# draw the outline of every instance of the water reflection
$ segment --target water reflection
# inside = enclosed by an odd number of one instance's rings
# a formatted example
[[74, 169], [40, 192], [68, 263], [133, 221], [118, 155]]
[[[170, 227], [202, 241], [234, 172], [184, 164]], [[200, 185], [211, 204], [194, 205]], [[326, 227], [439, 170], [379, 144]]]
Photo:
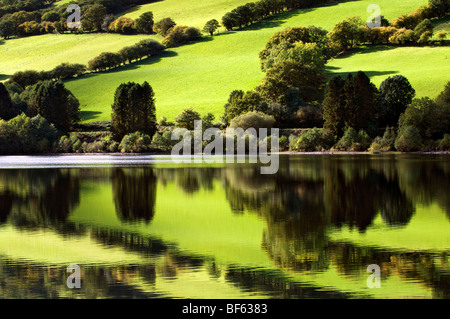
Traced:
[[[0, 236], [5, 239], [0, 247], [0, 296], [4, 298], [50, 298], [73, 297], [96, 298], [150, 298], [165, 297], [236, 298], [267, 297], [277, 298], [418, 297], [450, 298], [450, 271], [448, 265], [450, 222], [450, 172], [449, 157], [444, 155], [334, 156], [282, 156], [279, 173], [272, 175], [261, 175], [258, 165], [226, 165], [218, 167], [166, 167], [162, 165], [142, 165], [135, 167], [40, 169], [0, 169]], [[99, 251], [95, 256], [85, 256], [82, 290], [68, 290], [65, 286], [65, 262], [72, 262], [70, 255], [53, 257], [55, 246], [68, 248], [75, 237], [87, 251]], [[380, 264], [386, 288], [376, 294], [365, 287], [366, 267], [370, 264]], [[26, 240], [42, 243], [43, 250], [24, 258]], [[249, 234], [254, 232], [259, 238], [259, 251], [250, 250]], [[90, 196], [94, 197], [99, 207], [84, 205]], [[238, 231], [242, 218], [247, 218], [249, 225]], [[239, 251], [256, 257], [244, 261]], [[386, 241], [382, 244], [369, 240], [378, 236]], [[218, 212], [207, 209], [209, 199]], [[46, 238], [55, 238], [52, 245], [46, 244]], [[400, 245], [403, 236], [407, 244]], [[447, 219], [439, 219], [443, 212]]]

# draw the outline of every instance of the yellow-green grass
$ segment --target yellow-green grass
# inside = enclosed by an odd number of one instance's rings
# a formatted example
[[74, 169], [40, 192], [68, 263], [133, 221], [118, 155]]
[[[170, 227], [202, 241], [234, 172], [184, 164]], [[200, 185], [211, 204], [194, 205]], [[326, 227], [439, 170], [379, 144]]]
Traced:
[[250, 0], [198, 0], [194, 1], [190, 0], [165, 0], [137, 6], [121, 14], [136, 20], [142, 13], [150, 11], [154, 13], [154, 20], [157, 21], [170, 16], [178, 25], [187, 25], [202, 28], [207, 21], [214, 19], [220, 21], [223, 15], [240, 5], [246, 4]]
[[92, 34], [48, 34], [44, 35], [13, 39], [5, 41], [0, 46], [0, 55], [1, 59], [0, 68], [0, 75], [4, 76], [8, 76], [18, 71], [33, 69], [34, 70], [49, 70], [64, 62], [87, 64], [87, 62], [102, 52], [115, 52], [119, 50], [124, 46], [131, 45], [143, 39], [151, 38], [147, 35], [141, 35], [129, 36], [116, 34], [112, 34], [90, 33]]
[[345, 77], [348, 72], [356, 72], [360, 70], [366, 72], [370, 77], [373, 83], [378, 87], [383, 80], [390, 76], [401, 74], [407, 78], [416, 91], [416, 97], [428, 96], [432, 98], [436, 97], [444, 88], [445, 84], [450, 80], [450, 48], [446, 47], [396, 47], [379, 46], [375, 47], [365, 47], [343, 55], [330, 61], [327, 65], [329, 76], [338, 74]]

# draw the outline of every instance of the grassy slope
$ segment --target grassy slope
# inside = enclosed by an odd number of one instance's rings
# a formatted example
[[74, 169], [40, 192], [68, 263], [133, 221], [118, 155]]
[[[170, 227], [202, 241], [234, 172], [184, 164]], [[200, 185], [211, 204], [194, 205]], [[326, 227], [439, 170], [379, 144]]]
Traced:
[[110, 51], [114, 52], [118, 51], [122, 47], [133, 44], [143, 39], [149, 38], [149, 35], [142, 35], [128, 36], [116, 34], [101, 34], [96, 33], [83, 35], [69, 34], [52, 34], [7, 40], [0, 47], [0, 55], [1, 59], [0, 70], [0, 74], [6, 75], [10, 75], [17, 71], [30, 69], [39, 70], [49, 70], [61, 63], [66, 62], [87, 64], [88, 61], [102, 52]]
[[248, 0], [198, 0], [194, 1], [190, 0], [164, 0], [157, 2], [138, 6], [131, 9], [124, 13], [125, 16], [135, 19], [139, 17], [142, 13], [150, 11], [154, 13], [154, 20], [157, 21], [167, 17], [173, 18], [177, 24], [193, 26], [202, 28], [207, 21], [211, 19], [216, 19], [220, 21], [222, 16], [227, 12], [242, 4], [249, 2]]
[[333, 74], [339, 74], [345, 77], [348, 72], [356, 72], [359, 70], [366, 72], [370, 77], [373, 83], [378, 86], [386, 77], [401, 74], [407, 77], [416, 91], [418, 97], [427, 96], [434, 97], [442, 90], [449, 79], [450, 67], [450, 49], [443, 47], [429, 48], [431, 47], [400, 47], [396, 48], [390, 47], [367, 47], [341, 56], [329, 62], [326, 69]]
[[[149, 81], [156, 93], [158, 118], [163, 115], [172, 120], [183, 108], [191, 106], [203, 113], [212, 111], [218, 118], [223, 111], [223, 106], [230, 92], [235, 89], [252, 89], [262, 80], [263, 74], [259, 68], [258, 53], [273, 33], [289, 26], [304, 25], [317, 25], [330, 30], [336, 23], [349, 16], [360, 14], [364, 19], [370, 15], [365, 10], [370, 1], [354, 1], [337, 4], [329, 4], [320, 8], [301, 10], [282, 14], [273, 19], [257, 24], [246, 30], [208, 38], [202, 42], [173, 49], [161, 58], [150, 59], [115, 71], [97, 74], [67, 82], [67, 86], [79, 99], [82, 106], [84, 121], [110, 119], [110, 107], [115, 89], [121, 82], [132, 81], [140, 82]], [[338, 73], [360, 69], [368, 71], [373, 70], [382, 73], [373, 73], [376, 84], [394, 72], [412, 76], [410, 80], [416, 88], [418, 96], [429, 95], [436, 96], [446, 82], [445, 74], [449, 72], [448, 68], [436, 71], [428, 72], [439, 62], [441, 68], [447, 66], [439, 58], [450, 52], [448, 48], [439, 48], [413, 49], [400, 48], [393, 50], [384, 50], [376, 51], [369, 49], [369, 54], [356, 54], [348, 59], [340, 58], [330, 62], [330, 71]], [[379, 4], [383, 15], [390, 19], [411, 11], [428, 0], [380, 0]], [[50, 61], [46, 56], [36, 57], [31, 63], [29, 58], [17, 55], [16, 64], [26, 63], [40, 70]], [[78, 46], [78, 50], [73, 49], [73, 60], [79, 61], [85, 56], [82, 48]], [[203, 18], [205, 12], [199, 9], [193, 20]], [[182, 11], [178, 17], [175, 13], [171, 17], [181, 24], [182, 18]], [[417, 62], [410, 65], [403, 63], [406, 59]], [[116, 43], [117, 51], [123, 43]], [[160, 5], [175, 0], [164, 0]], [[0, 45], [0, 51], [5, 46], [10, 44]], [[159, 16], [158, 11], [154, 10], [155, 16]], [[88, 35], [80, 35], [80, 39]]]

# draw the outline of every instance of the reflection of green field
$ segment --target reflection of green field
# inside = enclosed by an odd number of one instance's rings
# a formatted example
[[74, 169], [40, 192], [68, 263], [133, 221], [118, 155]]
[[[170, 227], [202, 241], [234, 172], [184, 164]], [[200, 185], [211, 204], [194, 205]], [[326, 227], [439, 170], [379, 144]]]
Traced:
[[379, 214], [377, 217], [364, 233], [360, 233], [355, 229], [351, 230], [347, 227], [331, 232], [329, 237], [334, 241], [343, 241], [365, 247], [373, 247], [391, 249], [399, 251], [415, 251], [448, 252], [450, 249], [450, 221], [445, 215], [441, 208], [435, 205], [424, 207], [418, 205], [416, 212], [409, 223], [403, 227], [390, 227], [386, 225]]
[[165, 187], [159, 183], [158, 185], [154, 219], [148, 225], [144, 223], [132, 224], [122, 223], [117, 217], [111, 190], [108, 185], [103, 185], [94, 192], [85, 195], [78, 209], [74, 211], [70, 218], [71, 222], [86, 224], [103, 228], [118, 230], [162, 239], [167, 243], [173, 243], [178, 250], [206, 257], [213, 256], [219, 264], [234, 263], [238, 262], [248, 266], [270, 265], [269, 259], [261, 249], [261, 239], [264, 223], [255, 216], [250, 214], [238, 215], [233, 215], [220, 187], [220, 183], [216, 183], [213, 191], [201, 190], [194, 195], [181, 192], [175, 184], [169, 184]]
[[[299, 272], [277, 268], [261, 246], [263, 233], [266, 228], [265, 222], [252, 213], [232, 214], [219, 181], [215, 181], [211, 192], [203, 189], [193, 194], [186, 194], [171, 181], [165, 186], [158, 182], [155, 216], [150, 223], [122, 223], [116, 215], [110, 183], [87, 182], [82, 184], [80, 204], [69, 217], [71, 222], [94, 228], [135, 234], [139, 236], [157, 238], [183, 254], [202, 257], [221, 267], [234, 266], [247, 268], [255, 267], [272, 271], [280, 270], [287, 276], [287, 280], [332, 290], [347, 292], [354, 296], [388, 298], [419, 297], [426, 298], [431, 297], [431, 290], [419, 282], [409, 282], [394, 272], [382, 281], [382, 289], [368, 289], [366, 285], [367, 273], [361, 268], [349, 277], [338, 272], [338, 265], [331, 264], [327, 270], [317, 273]], [[97, 265], [120, 264], [132, 264], [141, 265], [150, 262], [145, 256], [130, 252], [123, 248], [111, 246], [106, 247], [87, 235], [63, 237], [50, 230], [33, 231], [16, 229], [5, 225], [0, 231], [0, 254], [9, 258], [47, 265], [56, 265], [74, 263]], [[347, 241], [362, 247], [386, 248], [396, 251], [427, 251], [440, 252], [449, 250], [449, 222], [439, 208], [432, 206], [428, 208], [419, 207], [408, 225], [402, 229], [389, 229], [378, 217], [364, 234], [345, 229], [332, 231], [329, 238], [333, 241]], [[172, 296], [183, 296], [203, 298], [218, 297], [248, 298], [253, 296], [230, 286], [223, 278], [214, 279], [205, 270], [193, 271], [186, 270], [173, 279], [158, 278], [156, 288], [139, 277], [129, 279], [129, 283], [143, 291], [163, 291]]]

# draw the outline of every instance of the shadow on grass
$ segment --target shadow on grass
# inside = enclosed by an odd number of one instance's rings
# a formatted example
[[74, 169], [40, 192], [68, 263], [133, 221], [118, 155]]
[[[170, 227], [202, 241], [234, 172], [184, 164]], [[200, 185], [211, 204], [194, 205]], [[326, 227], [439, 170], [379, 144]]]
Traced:
[[1, 74], [0, 75], [0, 81], [2, 81], [7, 80], [10, 76], [11, 75]]
[[[144, 4], [142, 4], [140, 4], [121, 12], [119, 16], [122, 16], [126, 14], [134, 12], [139, 11]], [[163, 1], [164, 0], [154, 0], [152, 1], [147, 1], [145, 4], [148, 4], [155, 3]]]
[[94, 120], [98, 118], [98, 116], [102, 114], [102, 112], [94, 111], [80, 111], [81, 120], [84, 121], [90, 121]]
[[386, 45], [366, 45], [364, 46], [358, 47], [351, 50], [336, 57], [335, 59], [340, 59], [352, 57], [353, 55], [360, 54], [366, 54], [393, 50], [399, 47], [398, 46]]
[[160, 62], [162, 59], [167, 58], [174, 57], [178, 55], [176, 52], [169, 50], [158, 56], [143, 59], [143, 60], [124, 65], [110, 70], [98, 72], [89, 73], [81, 76], [65, 80], [64, 82], [67, 83], [81, 79], [85, 79], [94, 77], [105, 74], [111, 74], [138, 69], [140, 66], [147, 65], [151, 65]]

